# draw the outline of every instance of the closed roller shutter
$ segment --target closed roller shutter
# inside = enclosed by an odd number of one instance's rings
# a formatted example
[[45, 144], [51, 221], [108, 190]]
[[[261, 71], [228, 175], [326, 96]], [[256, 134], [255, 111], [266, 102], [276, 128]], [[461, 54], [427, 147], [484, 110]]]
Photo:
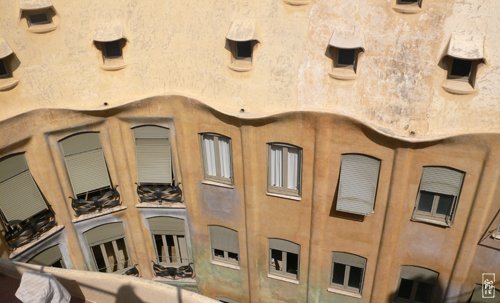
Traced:
[[9, 222], [17, 220], [24, 220], [48, 208], [42, 196], [29, 171], [24, 155], [20, 154], [4, 160], [0, 162], [0, 178], [0, 207], [6, 218]]
[[169, 138], [169, 130], [161, 127], [151, 126], [145, 126], [141, 127], [133, 128], [136, 140], [136, 150], [138, 173], [139, 183], [158, 183], [162, 184], [167, 183], [172, 183], [171, 148]]
[[334, 252], [333, 255], [333, 260], [334, 262], [343, 264], [350, 265], [362, 268], [364, 268], [366, 264], [366, 259], [352, 254], [340, 252]]
[[426, 191], [443, 194], [455, 196], [459, 195], [463, 180], [464, 173], [449, 168], [441, 167], [424, 167], [423, 170], [420, 189]]
[[123, 225], [120, 221], [116, 223], [105, 224], [98, 226], [84, 233], [87, 242], [90, 247], [124, 237], [124, 232]]
[[278, 239], [270, 239], [269, 242], [270, 248], [292, 253], [299, 254], [300, 250], [300, 245], [294, 243], [286, 240]]
[[46, 249], [29, 260], [28, 263], [33, 264], [45, 266], [51, 266], [55, 263], [62, 259], [62, 255], [61, 253], [58, 245], [56, 245]]
[[83, 133], [63, 140], [61, 144], [65, 158], [66, 165], [73, 189], [75, 195], [88, 192], [97, 189], [110, 186], [111, 184], [108, 173], [106, 163], [99, 140], [98, 133]]
[[414, 266], [402, 266], [401, 269], [401, 278], [407, 279], [410, 280], [422, 281], [430, 283], [432, 283], [437, 279], [438, 275], [438, 273], [434, 271], [425, 268]]
[[342, 159], [339, 188], [337, 203], [337, 210], [356, 214], [365, 215], [369, 214], [373, 212], [378, 180], [380, 164], [379, 160], [367, 156], [359, 155], [343, 155]]
[[239, 253], [238, 232], [230, 229], [219, 226], [209, 226], [210, 236], [212, 247], [212, 249], [217, 249], [235, 253]]
[[170, 217], [154, 217], [148, 219], [150, 230], [152, 234], [156, 234], [179, 235], [185, 235], [184, 224], [184, 220], [182, 219]]

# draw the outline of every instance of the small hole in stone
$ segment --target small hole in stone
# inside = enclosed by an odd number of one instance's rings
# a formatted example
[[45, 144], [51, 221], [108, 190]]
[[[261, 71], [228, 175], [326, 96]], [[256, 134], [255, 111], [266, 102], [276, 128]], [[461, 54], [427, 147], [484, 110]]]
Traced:
[[414, 136], [416, 134], [415, 131], [411, 131], [408, 133], [412, 136]]
[[242, 108], [241, 107], [240, 112], [245, 112], [244, 108]]
[[104, 102], [104, 106], [108, 106], [108, 103], [106, 102]]

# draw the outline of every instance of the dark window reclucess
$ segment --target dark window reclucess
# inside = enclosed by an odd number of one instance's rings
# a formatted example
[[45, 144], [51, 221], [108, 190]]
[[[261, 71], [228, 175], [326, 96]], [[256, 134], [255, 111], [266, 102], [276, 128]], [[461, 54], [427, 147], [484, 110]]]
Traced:
[[243, 42], [237, 42], [237, 57], [240, 58], [250, 58], [252, 55], [252, 41], [245, 41]]
[[451, 74], [452, 76], [467, 77], [470, 75], [472, 65], [472, 61], [468, 60], [464, 60], [455, 58], [453, 58]]

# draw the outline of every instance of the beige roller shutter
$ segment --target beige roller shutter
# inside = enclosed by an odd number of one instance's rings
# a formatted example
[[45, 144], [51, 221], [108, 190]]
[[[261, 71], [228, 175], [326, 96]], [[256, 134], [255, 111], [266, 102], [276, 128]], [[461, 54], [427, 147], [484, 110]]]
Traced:
[[152, 234], [156, 234], [179, 235], [185, 235], [184, 224], [184, 220], [182, 219], [170, 217], [154, 217], [148, 219], [150, 230]]
[[9, 222], [16, 220], [24, 220], [48, 208], [43, 198], [28, 169], [24, 154], [20, 154], [6, 159], [0, 162], [0, 208]]
[[337, 205], [337, 210], [362, 215], [367, 215], [373, 212], [378, 180], [380, 164], [379, 160], [367, 156], [361, 155], [348, 154], [342, 156], [342, 160]]
[[438, 193], [455, 196], [459, 195], [463, 180], [464, 173], [449, 168], [441, 167], [424, 167], [423, 170], [420, 190], [429, 191], [429, 192]]
[[106, 163], [100, 142], [98, 133], [83, 133], [64, 139], [61, 143], [65, 159], [67, 169], [75, 195], [101, 188], [111, 186]]
[[87, 240], [87, 242], [90, 247], [124, 237], [124, 232], [123, 225], [120, 221], [116, 223], [110, 223], [101, 225], [87, 231], [83, 234]]
[[62, 255], [58, 245], [57, 245], [50, 247], [39, 253], [29, 260], [28, 263], [33, 264], [45, 266], [51, 266], [58, 261], [62, 259]]
[[333, 255], [333, 260], [334, 262], [343, 264], [350, 265], [362, 268], [365, 268], [366, 263], [366, 259], [362, 257], [352, 254], [340, 252], [334, 252]]
[[136, 141], [136, 149], [138, 176], [140, 183], [172, 183], [172, 170], [171, 147], [169, 139], [169, 130], [165, 128], [154, 126], [144, 126], [140, 127], [134, 128], [134, 133]]
[[218, 226], [209, 226], [210, 236], [211, 241], [212, 249], [218, 249], [239, 254], [238, 232], [224, 227]]
[[275, 249], [287, 252], [298, 254], [300, 253], [300, 245], [294, 243], [290, 241], [279, 239], [269, 239], [270, 250], [271, 249]]

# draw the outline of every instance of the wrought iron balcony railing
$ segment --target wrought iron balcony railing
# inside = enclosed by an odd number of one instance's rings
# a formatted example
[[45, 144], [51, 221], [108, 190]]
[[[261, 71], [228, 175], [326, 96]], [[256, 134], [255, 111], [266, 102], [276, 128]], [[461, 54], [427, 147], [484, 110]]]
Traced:
[[182, 202], [182, 191], [180, 187], [179, 188], [180, 183], [176, 185], [175, 181], [171, 184], [158, 184], [144, 185], [140, 185], [136, 183], [137, 187], [137, 191], [139, 198], [139, 202], [159, 202], [160, 204], [163, 202]]
[[10, 249], [13, 250], [30, 242], [39, 238], [44, 233], [56, 225], [56, 223], [53, 211], [49, 208], [44, 210], [33, 216], [22, 221], [13, 221], [7, 222], [2, 213], [2, 220], [5, 227], [5, 239]]
[[155, 276], [160, 277], [165, 277], [170, 278], [175, 280], [178, 278], [194, 278], [195, 276], [194, 270], [192, 266], [190, 266], [194, 264], [193, 263], [189, 263], [188, 265], [177, 267], [166, 267], [152, 261], [153, 265], [153, 268]]
[[116, 206], [121, 205], [120, 195], [117, 190], [117, 186], [106, 191], [100, 196], [94, 196], [91, 200], [87, 200], [80, 198], [76, 198], [70, 197], [72, 200], [71, 205], [75, 212], [77, 217], [83, 214], [87, 214], [102, 211], [102, 209], [115, 207]]

